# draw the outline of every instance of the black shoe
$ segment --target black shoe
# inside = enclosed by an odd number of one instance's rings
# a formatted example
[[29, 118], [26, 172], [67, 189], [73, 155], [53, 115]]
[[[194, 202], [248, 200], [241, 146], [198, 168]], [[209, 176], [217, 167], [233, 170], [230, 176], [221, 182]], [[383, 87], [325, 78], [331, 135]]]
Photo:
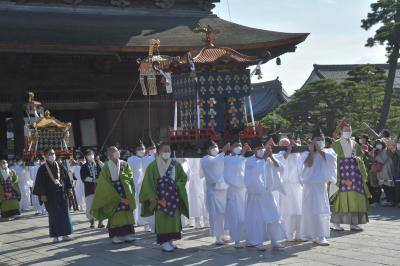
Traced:
[[98, 228], [104, 228], [105, 227], [103, 223], [99, 223], [98, 226]]

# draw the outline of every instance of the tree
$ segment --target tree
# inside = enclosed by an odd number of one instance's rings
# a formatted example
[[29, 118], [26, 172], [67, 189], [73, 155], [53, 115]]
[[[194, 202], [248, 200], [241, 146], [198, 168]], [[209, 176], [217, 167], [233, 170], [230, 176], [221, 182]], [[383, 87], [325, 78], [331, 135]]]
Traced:
[[302, 127], [302, 132], [312, 132], [316, 125], [319, 125], [325, 132], [325, 133], [330, 135], [336, 127], [336, 122], [346, 114], [348, 113], [348, 108], [353, 101], [352, 93], [353, 95], [352, 88], [345, 87], [333, 80], [320, 80], [311, 83], [304, 88], [298, 91], [292, 96], [291, 100], [278, 108], [277, 113], [289, 121], [292, 127]]
[[400, 38], [400, 0], [378, 0], [377, 2], [371, 4], [371, 8], [372, 12], [368, 14], [366, 19], [363, 19], [361, 27], [367, 30], [376, 25], [380, 25], [380, 27], [376, 30], [375, 35], [367, 40], [366, 47], [373, 47], [375, 44], [386, 45], [389, 67], [388, 77], [386, 82], [383, 103], [381, 109], [379, 121], [376, 127], [376, 131], [381, 131], [386, 125], [390, 110], [393, 91], [393, 87], [397, 68], [397, 63], [399, 58]]

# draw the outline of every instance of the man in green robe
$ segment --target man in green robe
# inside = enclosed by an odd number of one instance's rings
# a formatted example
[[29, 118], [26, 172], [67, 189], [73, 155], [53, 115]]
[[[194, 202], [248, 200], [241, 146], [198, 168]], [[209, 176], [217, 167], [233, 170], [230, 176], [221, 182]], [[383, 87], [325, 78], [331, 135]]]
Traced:
[[341, 226], [341, 224], [349, 224], [352, 231], [361, 231], [362, 229], [358, 225], [368, 223], [368, 209], [369, 205], [368, 198], [371, 196], [367, 185], [367, 172], [362, 157], [362, 152], [360, 146], [353, 140], [351, 138], [352, 129], [350, 124], [346, 122], [341, 125], [341, 135], [340, 139], [334, 142], [332, 146], [337, 155], [338, 165], [337, 185], [340, 189], [331, 196], [332, 212], [331, 221], [333, 224], [333, 230], [340, 231], [344, 230]]
[[20, 210], [19, 201], [21, 197], [20, 190], [18, 184], [18, 177], [15, 171], [8, 168], [8, 164], [6, 160], [1, 160], [0, 163], [0, 205], [1, 217], [4, 219], [9, 219], [18, 217], [20, 214]]
[[157, 235], [157, 243], [161, 245], [163, 251], [172, 252], [176, 247], [172, 241], [181, 239], [182, 224], [181, 223], [181, 213], [189, 219], [189, 213], [187, 192], [185, 186], [187, 181], [187, 177], [180, 163], [171, 158], [171, 146], [167, 143], [161, 143], [158, 148], [156, 159], [147, 167], [140, 192], [139, 199], [142, 205], [141, 212], [141, 217], [147, 217], [155, 215], [155, 231]]
[[108, 219], [108, 223], [107, 227], [109, 232], [109, 236], [114, 244], [119, 244], [125, 242], [131, 242], [136, 240], [134, 236], [134, 222], [133, 212], [136, 207], [134, 196], [135, 190], [133, 180], [133, 173], [128, 163], [120, 159], [120, 153], [116, 147], [112, 146], [107, 149], [108, 162], [106, 162], [101, 170], [97, 185], [95, 191], [91, 212], [92, 216], [99, 220], [103, 220]]

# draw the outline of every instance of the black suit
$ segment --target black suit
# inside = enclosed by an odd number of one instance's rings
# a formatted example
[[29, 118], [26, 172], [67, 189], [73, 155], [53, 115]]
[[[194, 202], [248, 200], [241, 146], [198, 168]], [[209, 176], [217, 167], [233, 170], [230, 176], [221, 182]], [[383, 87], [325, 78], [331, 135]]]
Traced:
[[[81, 166], [80, 173], [82, 181], [84, 184], [84, 188], [85, 196], [93, 195], [95, 191], [95, 183], [91, 181], [91, 182], [86, 181], [86, 178], [89, 177], [93, 178], [93, 181], [98, 178], [101, 170], [101, 166], [96, 162], [87, 162]], [[95, 170], [96, 168], [95, 175], [94, 177], [89, 168], [89, 164], [95, 164]]]

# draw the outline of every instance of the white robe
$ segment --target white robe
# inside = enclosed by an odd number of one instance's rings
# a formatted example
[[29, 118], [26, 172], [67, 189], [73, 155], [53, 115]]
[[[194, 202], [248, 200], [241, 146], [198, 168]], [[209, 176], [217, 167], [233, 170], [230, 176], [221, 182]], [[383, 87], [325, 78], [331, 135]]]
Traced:
[[245, 217], [246, 231], [246, 238], [249, 243], [261, 245], [267, 238], [267, 234], [273, 243], [283, 239], [285, 236], [283, 228], [280, 223], [280, 214], [278, 210], [278, 206], [272, 193], [273, 190], [281, 189], [281, 182], [279, 175], [283, 170], [282, 164], [277, 167], [271, 160], [258, 159], [254, 156], [247, 160], [245, 168], [245, 175], [244, 180], [247, 190], [247, 196]]
[[224, 153], [221, 153], [214, 157], [209, 155], [205, 156], [201, 160], [201, 166], [205, 180], [206, 184], [206, 206], [209, 214], [210, 234], [217, 237], [223, 236], [225, 234], [224, 225], [225, 217], [226, 199], [227, 189], [228, 187], [225, 182], [223, 177], [224, 173]]
[[21, 165], [16, 165], [13, 167], [18, 177], [18, 184], [21, 192], [21, 196], [20, 207], [22, 211], [28, 211], [31, 205], [31, 194], [30, 187], [32, 187], [32, 182], [30, 179], [30, 173], [28, 167], [20, 166]]
[[70, 168], [72, 172], [77, 180], [75, 180], [75, 188], [74, 186], [76, 198], [78, 206], [79, 206], [79, 210], [86, 210], [86, 204], [84, 190], [84, 185], [81, 178], [80, 172], [81, 166], [79, 165], [74, 165]]
[[135, 220], [137, 225], [143, 225], [145, 224], [145, 220], [140, 216], [141, 206], [140, 202], [139, 201], [139, 194], [144, 175], [143, 166], [143, 157], [139, 157], [135, 155], [129, 157], [127, 161], [131, 168], [133, 172], [134, 183], [135, 187], [135, 200], [137, 205], [135, 211], [134, 209], [134, 214]]
[[313, 153], [313, 163], [312, 167], [305, 167], [304, 163], [309, 153], [310, 152], [303, 152], [301, 159], [302, 172], [301, 179], [303, 186], [302, 217], [301, 222], [302, 236], [308, 238], [314, 239], [322, 237], [330, 237], [330, 230], [329, 226], [330, 222], [330, 213], [331, 215], [327, 189], [327, 185], [329, 182], [336, 183], [337, 163], [336, 154], [328, 152], [325, 153], [325, 159], [318, 153]]
[[[36, 213], [42, 214], [46, 213], [46, 210], [44, 204], [40, 205], [39, 201], [39, 197], [35, 195], [32, 195], [32, 205]], [[29, 170], [30, 174], [30, 178], [34, 184], [36, 180], [36, 175], [40, 165], [33, 165], [35, 166], [31, 166]]]
[[195, 221], [196, 226], [202, 227], [203, 226], [208, 226], [209, 222], [208, 212], [205, 205], [205, 182], [202, 177], [203, 175], [201, 167], [201, 158], [187, 158], [187, 164], [188, 188], [189, 208], [190, 218]]
[[300, 162], [301, 157], [300, 153], [293, 153], [289, 154], [287, 158], [285, 158], [285, 152], [281, 152], [276, 156], [282, 165], [283, 169], [282, 180], [282, 184], [285, 191], [286, 195], [280, 195], [279, 200], [279, 205], [280, 213], [282, 217], [282, 222], [284, 226], [286, 234], [286, 238], [289, 240], [297, 239], [301, 239], [300, 230], [302, 210], [302, 205], [303, 189], [300, 178], [301, 178], [301, 160]]
[[[151, 163], [155, 160], [155, 156], [148, 155], [143, 157], [142, 158], [142, 171], [143, 175], [141, 181], [143, 181], [144, 176], [149, 165]], [[147, 217], [141, 217], [140, 215], [141, 207], [137, 207], [139, 219], [138, 220], [144, 224], [148, 224], [153, 225], [155, 224], [155, 220], [154, 215]], [[141, 184], [140, 182], [140, 186], [136, 187], [135, 188], [137, 195], [139, 195], [140, 194]], [[139, 201], [136, 201], [136, 204], [140, 204]], [[153, 226], [151, 228], [154, 232], [154, 226]]]
[[244, 182], [244, 175], [246, 158], [239, 156], [227, 155], [224, 159], [224, 182], [228, 185], [226, 202], [225, 221], [225, 229], [229, 231], [230, 236], [233, 241], [239, 241], [244, 239], [244, 220], [245, 208], [246, 188]]

